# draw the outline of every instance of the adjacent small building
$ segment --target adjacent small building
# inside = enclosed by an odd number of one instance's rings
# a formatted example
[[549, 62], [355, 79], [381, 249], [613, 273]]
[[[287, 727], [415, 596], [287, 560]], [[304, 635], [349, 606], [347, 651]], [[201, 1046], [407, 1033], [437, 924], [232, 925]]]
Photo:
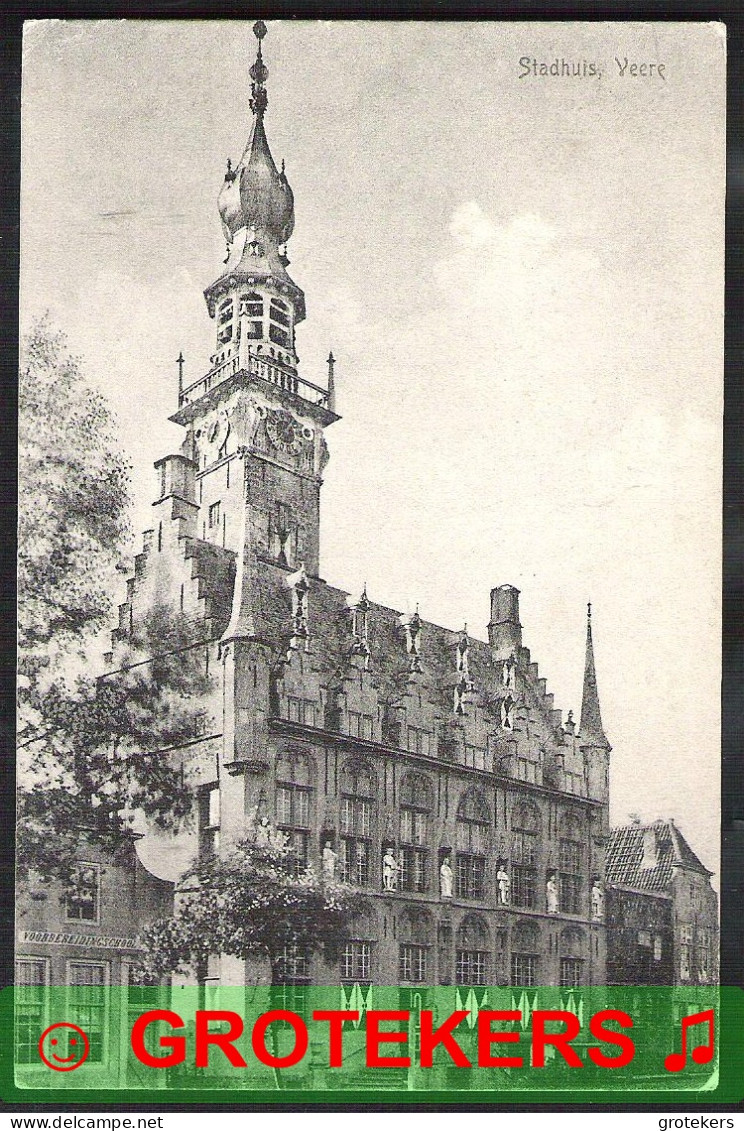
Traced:
[[[137, 972], [140, 951], [136, 935], [147, 922], [173, 912], [173, 885], [152, 875], [138, 859], [135, 834], [125, 835], [112, 850], [81, 834], [80, 849], [70, 884], [31, 878], [18, 887], [16, 906], [16, 1037], [15, 1052], [18, 1080], [26, 1087], [49, 1087], [49, 1070], [39, 1056], [39, 1037], [49, 1025], [66, 1020], [69, 1012], [84, 1029], [90, 1042], [84, 1087], [134, 1086], [141, 1069], [128, 1047], [131, 1023], [156, 997], [158, 988], [143, 986]], [[81, 1076], [58, 1072], [54, 1082], [59, 1086], [80, 1086]]]
[[717, 980], [718, 929], [718, 900], [710, 881], [712, 873], [703, 865], [671, 819], [643, 826], [640, 821], [611, 830], [606, 856], [607, 976], [609, 985], [645, 985], [690, 986], [715, 984]]

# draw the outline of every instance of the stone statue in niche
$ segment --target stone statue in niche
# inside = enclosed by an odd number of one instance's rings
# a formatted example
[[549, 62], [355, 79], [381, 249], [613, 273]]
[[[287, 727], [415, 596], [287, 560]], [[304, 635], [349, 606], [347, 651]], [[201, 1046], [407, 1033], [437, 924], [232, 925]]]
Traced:
[[598, 922], [604, 920], [604, 891], [599, 877], [594, 877], [591, 892], [591, 910], [592, 920]]
[[318, 469], [317, 474], [322, 475], [330, 459], [330, 455], [327, 443], [324, 437], [322, 435], [319, 440], [318, 451]]
[[387, 891], [397, 891], [397, 884], [399, 866], [394, 856], [392, 847], [387, 847], [383, 856], [382, 869], [383, 888]]
[[338, 857], [337, 853], [333, 849], [330, 841], [326, 841], [322, 853], [322, 870], [324, 879], [331, 881], [335, 879], [336, 868]]
[[421, 652], [421, 639], [422, 621], [419, 614], [417, 604], [415, 613], [410, 619], [406, 619], [405, 615], [401, 616], [400, 621], [406, 633], [406, 650], [409, 657], [409, 670], [413, 673], [420, 673], [422, 669], [420, 660]]
[[498, 866], [498, 870], [496, 875], [498, 891], [498, 902], [503, 905], [508, 905], [510, 900], [510, 878], [506, 868], [506, 861], [500, 860]]
[[509, 656], [503, 663], [502, 670], [502, 683], [504, 687], [513, 690], [515, 689], [515, 678], [516, 662], [513, 656]]
[[450, 864], [450, 857], [446, 856], [442, 862], [440, 869], [440, 891], [442, 898], [452, 898], [453, 892], [453, 871]]
[[510, 695], [508, 695], [501, 703], [501, 724], [503, 729], [513, 730], [514, 701]]
[[233, 414], [239, 434], [238, 439], [248, 445], [252, 445], [255, 440], [258, 428], [265, 416], [266, 410], [253, 397], [246, 402], [240, 402], [234, 407]]
[[546, 886], [546, 901], [547, 913], [553, 915], [558, 914], [558, 908], [559, 898], [557, 878], [555, 871], [550, 871], [548, 875]]

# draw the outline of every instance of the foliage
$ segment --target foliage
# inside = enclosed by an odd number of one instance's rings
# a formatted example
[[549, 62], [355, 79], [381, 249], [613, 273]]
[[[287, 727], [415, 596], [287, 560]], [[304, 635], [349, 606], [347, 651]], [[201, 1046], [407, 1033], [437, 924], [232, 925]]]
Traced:
[[22, 741], [44, 722], [46, 687], [71, 654], [80, 654], [93, 633], [104, 627], [110, 614], [112, 579], [128, 534], [129, 466], [116, 446], [112, 416], [102, 395], [92, 390], [82, 374], [79, 361], [69, 354], [64, 336], [43, 320], [35, 325], [22, 344], [19, 390], [18, 669], [19, 673], [19, 737]]
[[118, 672], [95, 679], [88, 652], [111, 615], [117, 565], [127, 537], [128, 475], [126, 462], [115, 446], [113, 421], [103, 398], [88, 387], [77, 361], [68, 355], [64, 338], [43, 322], [35, 326], [24, 345], [20, 385], [20, 429], [18, 729], [19, 776], [17, 861], [21, 879], [31, 870], [47, 877], [67, 873], [80, 830], [111, 846], [129, 826], [131, 811], [139, 809], [165, 828], [187, 817], [192, 802], [180, 767], [162, 753], [194, 736], [195, 713], [212, 682], [205, 676], [202, 649], [192, 649], [186, 625], [163, 607], [155, 607], [120, 648]]
[[297, 876], [295, 855], [284, 843], [281, 833], [262, 842], [254, 833], [223, 857], [213, 856], [202, 859], [178, 881], [175, 915], [149, 924], [139, 936], [144, 949], [143, 972], [152, 978], [202, 968], [211, 954], [224, 954], [242, 959], [261, 957], [269, 959], [275, 980], [281, 973], [282, 956], [287, 948], [311, 952], [322, 947], [333, 957], [346, 936], [346, 924], [352, 912], [353, 889], [329, 879], [320, 880], [310, 868]]

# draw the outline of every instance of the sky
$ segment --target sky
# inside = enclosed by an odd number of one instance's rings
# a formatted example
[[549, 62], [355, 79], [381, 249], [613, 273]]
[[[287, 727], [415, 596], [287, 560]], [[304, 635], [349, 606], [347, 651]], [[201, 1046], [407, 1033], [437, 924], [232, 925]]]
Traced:
[[[301, 376], [324, 385], [328, 351], [335, 354], [339, 420], [327, 433], [331, 456], [322, 493], [321, 574], [332, 584], [406, 611], [419, 602], [422, 617], [485, 638], [491, 587], [508, 582], [520, 588], [523, 636], [560, 708], [580, 713], [587, 601], [591, 599], [597, 675], [605, 730], [612, 744], [611, 820], [673, 818], [710, 870], [719, 867], [721, 464], [722, 452], [725, 45], [720, 27], [708, 24], [270, 22], [263, 55], [269, 69], [266, 128], [275, 161], [285, 160], [297, 207], [289, 271], [306, 293], [308, 317], [297, 332]], [[156, 492], [152, 461], [178, 448], [182, 431], [166, 419], [176, 409], [178, 353], [184, 351], [186, 384], [207, 372], [215, 341], [202, 290], [221, 273], [225, 249], [216, 204], [228, 156], [238, 161], [250, 128], [248, 70], [256, 53], [250, 22], [37, 21], [26, 25], [22, 98], [21, 326], [48, 311], [113, 407], [133, 469], [133, 528], [146, 529]], [[540, 75], [540, 64], [565, 61], [582, 76]], [[664, 64], [663, 76], [638, 71], [650, 62]]]

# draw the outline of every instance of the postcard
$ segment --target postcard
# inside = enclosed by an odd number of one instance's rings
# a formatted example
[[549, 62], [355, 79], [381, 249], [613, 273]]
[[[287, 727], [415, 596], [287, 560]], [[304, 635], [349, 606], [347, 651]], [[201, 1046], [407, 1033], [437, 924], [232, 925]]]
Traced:
[[721, 1087], [718, 968], [720, 839], [721, 524], [726, 32], [719, 23], [38, 20], [25, 25], [22, 102], [18, 805], [14, 1096], [164, 1096], [182, 1103], [300, 1098], [360, 1104], [371, 1090], [457, 1103], [527, 1091], [557, 1099], [614, 1088], [617, 1098]]

